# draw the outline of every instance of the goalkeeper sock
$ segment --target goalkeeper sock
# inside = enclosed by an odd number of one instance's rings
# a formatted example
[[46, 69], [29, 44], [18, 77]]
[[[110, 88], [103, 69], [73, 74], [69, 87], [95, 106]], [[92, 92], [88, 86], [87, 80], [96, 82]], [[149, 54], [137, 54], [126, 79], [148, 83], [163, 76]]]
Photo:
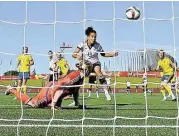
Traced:
[[166, 85], [165, 88], [168, 92], [170, 97], [171, 95], [173, 100], [174, 98], [175, 100], [175, 97], [172, 91], [171, 92], [171, 87], [168, 85]]
[[27, 90], [27, 86], [25, 85], [24, 84], [23, 89], [24, 94], [26, 94]]

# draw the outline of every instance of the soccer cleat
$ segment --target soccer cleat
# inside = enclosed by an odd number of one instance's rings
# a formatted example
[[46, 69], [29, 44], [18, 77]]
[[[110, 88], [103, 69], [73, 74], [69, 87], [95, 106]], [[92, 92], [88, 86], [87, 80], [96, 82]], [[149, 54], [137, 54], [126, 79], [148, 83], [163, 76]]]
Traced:
[[78, 105], [78, 109], [86, 109], [87, 108], [85, 104], [84, 106], [82, 105]]
[[63, 110], [63, 108], [58, 106], [55, 106], [55, 110]]
[[72, 103], [67, 106], [75, 106], [75, 102], [73, 101]]
[[16, 96], [15, 98], [14, 96], [13, 100], [17, 100]]
[[173, 98], [172, 101], [177, 101], [177, 99], [175, 98]]
[[10, 89], [12, 89], [10, 85], [8, 85], [7, 88], [6, 92], [5, 90], [5, 95], [9, 95], [10, 93]]
[[166, 101], [168, 99], [166, 97], [161, 100], [162, 101]]
[[67, 106], [73, 107], [77, 107], [81, 104], [77, 103], [79, 104], [75, 104], [74, 100], [72, 103]]
[[106, 97], [107, 101], [111, 101], [111, 96], [108, 94], [106, 94]]

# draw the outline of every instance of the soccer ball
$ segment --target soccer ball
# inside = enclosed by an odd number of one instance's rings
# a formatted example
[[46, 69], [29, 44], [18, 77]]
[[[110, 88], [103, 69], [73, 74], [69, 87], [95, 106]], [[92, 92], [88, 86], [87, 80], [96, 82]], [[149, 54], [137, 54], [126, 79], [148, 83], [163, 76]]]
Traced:
[[131, 20], [135, 20], [139, 19], [140, 15], [140, 12], [138, 8], [133, 6], [129, 7], [126, 11], [126, 17]]

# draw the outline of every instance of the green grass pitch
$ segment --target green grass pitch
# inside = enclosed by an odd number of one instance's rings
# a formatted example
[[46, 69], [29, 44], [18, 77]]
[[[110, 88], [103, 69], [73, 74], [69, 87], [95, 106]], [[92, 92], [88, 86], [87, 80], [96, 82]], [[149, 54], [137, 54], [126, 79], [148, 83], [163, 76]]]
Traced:
[[[110, 126], [114, 124], [114, 120], [105, 120], [110, 118], [114, 118], [115, 114], [115, 106], [114, 99], [108, 103], [106, 100], [103, 93], [100, 93], [100, 97], [98, 100], [94, 92], [91, 98], [87, 98], [88, 94], [84, 94], [85, 98], [86, 108], [83, 113], [83, 109], [68, 108], [70, 107], [66, 106], [73, 101], [71, 100], [64, 100], [63, 105], [64, 109], [60, 111], [54, 111], [54, 119], [64, 119], [69, 120], [82, 119], [84, 115], [86, 119], [87, 118], [103, 118], [104, 120], [99, 120], [85, 119], [83, 122], [84, 125], [88, 125], [92, 126], [99, 125], [103, 126], [108, 125]], [[177, 129], [175, 128], [136, 128], [130, 128], [118, 127], [114, 128], [110, 127], [97, 127], [99, 128], [91, 127], [84, 127], [83, 129], [80, 127], [49, 127], [48, 136], [81, 136], [83, 131], [84, 136], [113, 136], [115, 132], [115, 136], [142, 136], [146, 135], [146, 129], [148, 136], [173, 136], [177, 134]], [[37, 126], [31, 127], [24, 127], [22, 126], [18, 128], [18, 132], [20, 136], [45, 136], [47, 128], [47, 126], [39, 127], [37, 125], [43, 125], [47, 125], [52, 117], [53, 113], [49, 108], [41, 109], [36, 109], [25, 106], [23, 108], [23, 119], [40, 119], [41, 121], [20, 120], [19, 125], [35, 125]], [[124, 93], [117, 93], [116, 96], [116, 116], [124, 117], [137, 118], [146, 118], [146, 105], [145, 98], [143, 94], [132, 94], [128, 95]], [[147, 109], [148, 116], [173, 117], [173, 118], [177, 117], [178, 113], [177, 103], [170, 100], [166, 101], [161, 101], [162, 97], [161, 94], [152, 94], [154, 95], [147, 94], [148, 111]], [[0, 94], [0, 119], [16, 119], [10, 122], [6, 121], [0, 121], [0, 125], [17, 125], [18, 123], [17, 119], [21, 118], [21, 108], [20, 104], [17, 100], [13, 100], [14, 96], [5, 96], [4, 94]], [[119, 125], [132, 126], [136, 125], [139, 126], [145, 126], [145, 119], [125, 119], [117, 118], [115, 121], [115, 125]], [[147, 124], [156, 126], [157, 125], [175, 126], [178, 120], [174, 119], [160, 119], [148, 117]], [[17, 127], [9, 127], [0, 127], [0, 132], [1, 136], [15, 136], [17, 132]], [[82, 125], [82, 121], [73, 121], [69, 122], [65, 121], [57, 121], [55, 120], [51, 122], [51, 125], [71, 125], [75, 126]], [[80, 99], [80, 103], [82, 103], [82, 93]]]

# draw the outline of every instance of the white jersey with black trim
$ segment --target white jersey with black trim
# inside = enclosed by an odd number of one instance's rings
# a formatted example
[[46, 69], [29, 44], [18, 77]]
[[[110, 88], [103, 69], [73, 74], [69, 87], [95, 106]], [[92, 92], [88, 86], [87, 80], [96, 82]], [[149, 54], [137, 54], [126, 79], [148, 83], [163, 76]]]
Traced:
[[87, 42], [88, 41], [84, 41], [82, 42], [76, 47], [79, 48], [83, 53], [84, 60], [88, 60], [89, 61], [93, 64], [95, 63], [99, 63], [100, 61], [99, 60], [98, 53], [100, 52], [104, 52], [103, 48], [102, 47], [99, 43], [96, 42], [91, 48], [88, 47]]
[[[50, 72], [49, 70], [49, 74], [53, 74], [55, 70], [56, 72], [57, 70], [57, 64], [56, 64], [58, 61], [58, 59], [55, 53], [52, 58], [49, 62], [49, 68]], [[50, 67], [52, 69], [54, 70], [50, 70]]]

